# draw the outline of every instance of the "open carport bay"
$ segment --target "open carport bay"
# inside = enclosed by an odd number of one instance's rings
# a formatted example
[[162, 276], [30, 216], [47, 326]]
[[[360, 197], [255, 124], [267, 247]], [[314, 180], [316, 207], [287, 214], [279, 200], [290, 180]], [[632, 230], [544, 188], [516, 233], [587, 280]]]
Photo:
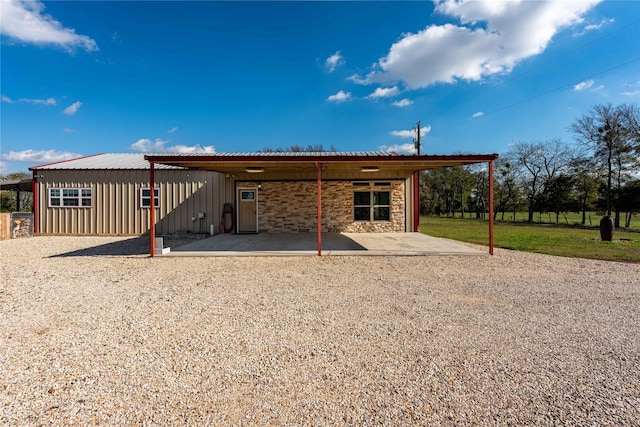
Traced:
[[[482, 255], [488, 253], [460, 243], [425, 235], [421, 233], [322, 233], [322, 255], [459, 255]], [[165, 256], [297, 256], [318, 254], [317, 233], [294, 233], [225, 234], [214, 236], [171, 249]]]

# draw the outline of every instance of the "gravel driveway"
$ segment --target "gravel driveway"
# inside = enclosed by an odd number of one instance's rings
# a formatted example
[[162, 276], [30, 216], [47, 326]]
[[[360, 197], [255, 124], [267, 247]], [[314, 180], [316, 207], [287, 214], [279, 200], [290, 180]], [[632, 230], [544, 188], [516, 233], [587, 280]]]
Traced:
[[48, 237], [0, 241], [0, 424], [7, 425], [391, 425], [638, 425], [640, 414], [640, 265], [593, 261], [496, 250], [496, 256], [177, 258], [147, 258], [147, 239]]

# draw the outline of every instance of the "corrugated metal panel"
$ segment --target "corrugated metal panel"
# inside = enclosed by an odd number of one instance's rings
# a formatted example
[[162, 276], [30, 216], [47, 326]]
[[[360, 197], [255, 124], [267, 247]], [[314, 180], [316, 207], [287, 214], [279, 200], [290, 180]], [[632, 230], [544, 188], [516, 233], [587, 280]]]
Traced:
[[[80, 170], [84, 169], [105, 170], [117, 170], [121, 169], [142, 170], [149, 170], [150, 166], [148, 161], [144, 159], [145, 153], [108, 153], [68, 160], [50, 164], [33, 167], [29, 169], [46, 170]], [[157, 164], [156, 169], [182, 169], [178, 167], [158, 164]]]
[[[227, 157], [231, 159], [250, 156], [257, 157], [294, 157], [298, 158], [311, 157], [351, 157], [356, 156], [377, 157], [400, 156], [396, 153], [382, 152], [270, 152], [266, 153], [260, 152], [228, 153], [136, 153], [109, 153], [83, 157], [49, 164], [31, 167], [31, 170], [142, 170], [149, 170], [149, 162], [144, 159], [144, 155], [168, 155], [188, 158], [193, 157], [205, 158], [210, 157]], [[182, 169], [178, 167], [156, 163], [155, 169]]]
[[378, 157], [399, 156], [399, 154], [394, 152], [384, 152], [380, 151], [368, 152], [303, 152], [256, 152], [210, 153], [174, 153], [146, 154], [152, 156], [156, 155], [161, 156], [183, 157], [185, 158], [196, 157], [200, 158], [213, 157], [227, 157], [231, 158], [254, 157], [302, 157], [351, 157], [355, 156]]
[[[98, 235], [141, 235], [149, 231], [149, 209], [140, 206], [140, 189], [149, 187], [149, 172], [142, 170], [110, 170], [94, 171], [72, 170], [50, 170], [38, 178], [40, 229], [41, 234]], [[222, 205], [227, 197], [225, 176], [216, 172], [187, 170], [156, 170], [155, 184], [160, 190], [160, 200], [156, 216], [156, 230], [158, 234], [171, 234], [179, 231], [208, 232], [210, 223], [219, 226], [219, 216], [222, 210]], [[49, 188], [92, 188], [92, 208], [71, 207], [65, 208], [48, 207], [48, 192]], [[199, 212], [205, 213], [205, 218], [194, 223], [190, 218], [197, 217]]]

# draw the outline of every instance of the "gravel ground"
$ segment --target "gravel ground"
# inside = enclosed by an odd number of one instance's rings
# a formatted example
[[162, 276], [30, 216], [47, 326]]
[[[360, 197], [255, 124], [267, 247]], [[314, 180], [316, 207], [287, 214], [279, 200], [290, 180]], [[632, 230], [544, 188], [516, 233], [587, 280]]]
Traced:
[[7, 425], [394, 425], [638, 425], [640, 410], [640, 265], [572, 259], [497, 250], [495, 256], [365, 257], [147, 258], [147, 239], [38, 237], [0, 242], [0, 424]]

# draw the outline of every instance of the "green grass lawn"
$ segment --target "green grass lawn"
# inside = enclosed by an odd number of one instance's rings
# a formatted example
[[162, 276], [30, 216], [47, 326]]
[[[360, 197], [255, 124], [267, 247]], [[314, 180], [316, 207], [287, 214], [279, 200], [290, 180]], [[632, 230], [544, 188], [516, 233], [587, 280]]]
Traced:
[[[613, 242], [604, 242], [600, 240], [599, 228], [585, 228], [573, 226], [518, 223], [496, 221], [495, 226], [494, 241], [495, 247], [562, 256], [640, 263], [640, 232], [615, 230]], [[487, 220], [434, 217], [421, 217], [420, 224], [420, 231], [428, 235], [484, 245], [488, 245], [488, 224]]]

